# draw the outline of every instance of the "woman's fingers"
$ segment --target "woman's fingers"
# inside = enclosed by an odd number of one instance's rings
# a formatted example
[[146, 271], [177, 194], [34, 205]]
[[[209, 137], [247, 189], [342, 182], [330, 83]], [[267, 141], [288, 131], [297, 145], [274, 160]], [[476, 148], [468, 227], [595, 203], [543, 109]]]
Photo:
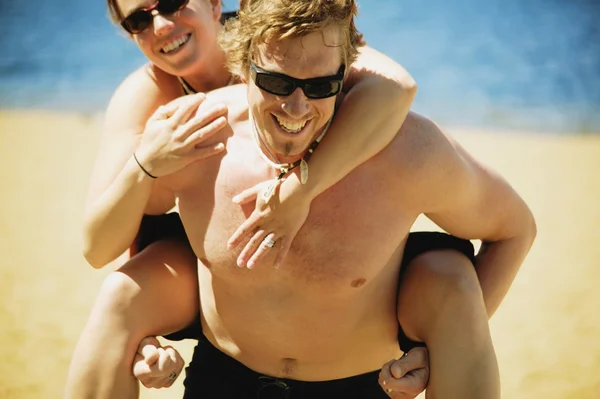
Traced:
[[225, 117], [221, 116], [209, 123], [200, 127], [196, 130], [191, 133], [185, 140], [183, 144], [186, 147], [190, 147], [199, 148], [203, 142], [213, 136], [217, 133], [222, 129], [227, 126], [227, 121]]
[[190, 118], [193, 113], [198, 110], [198, 107], [203, 103], [207, 96], [203, 93], [198, 93], [193, 95], [178, 99], [166, 105], [169, 106], [176, 105], [177, 109], [170, 119], [175, 125], [181, 125], [187, 122]]
[[158, 107], [150, 117], [147, 122], [165, 120], [169, 118], [178, 110], [178, 106], [175, 104], [165, 104], [167, 105], [162, 105]]
[[254, 254], [263, 241], [266, 235], [266, 232], [262, 230], [258, 230], [248, 242], [240, 254], [237, 263], [238, 267], [242, 267], [246, 266], [248, 261], [253, 253]]
[[183, 126], [180, 136], [184, 141], [185, 145], [196, 145], [201, 141], [210, 137], [227, 125], [227, 120], [226, 116], [227, 108], [224, 104], [218, 104], [205, 111], [200, 111]]
[[242, 205], [251, 201], [255, 200], [260, 192], [265, 182], [262, 182], [254, 186], [243, 191], [232, 198], [232, 201], [237, 204]]
[[222, 143], [213, 144], [195, 149], [193, 153], [195, 160], [198, 160], [210, 157], [217, 154], [221, 153], [225, 149], [225, 145]]
[[276, 251], [276, 241], [272, 232], [263, 238], [262, 242], [258, 246], [252, 255], [247, 263], [247, 268], [251, 269], [259, 263], [264, 256], [273, 251]]
[[256, 217], [254, 211], [253, 214], [245, 221], [238, 228], [230, 238], [227, 244], [229, 249], [234, 248], [241, 243], [244, 239], [258, 228], [258, 217]]
[[[240, 242], [252, 232], [256, 230], [259, 226], [259, 218], [255, 210], [247, 220], [242, 223], [230, 238], [227, 244], [230, 249], [235, 247], [240, 244]], [[255, 200], [260, 192], [265, 182], [262, 182], [249, 188], [234, 196], [232, 200], [235, 204], [242, 205]]]

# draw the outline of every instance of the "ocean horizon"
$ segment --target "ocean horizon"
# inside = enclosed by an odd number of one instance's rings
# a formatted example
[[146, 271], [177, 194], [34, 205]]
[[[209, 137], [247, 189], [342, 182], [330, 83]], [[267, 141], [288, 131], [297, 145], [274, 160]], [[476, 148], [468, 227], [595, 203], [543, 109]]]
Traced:
[[[551, 133], [600, 133], [600, 23], [600, 2], [589, 0], [531, 0], [527, 2], [512, 0], [479, 2], [475, 0], [457, 0], [450, 2], [439, 0], [359, 0], [358, 28], [363, 32], [368, 44], [402, 64], [416, 79], [420, 89], [413, 109], [443, 123], [453, 125], [541, 131]], [[63, 110], [95, 114], [103, 112], [113, 91], [126, 76], [147, 61], [135, 45], [109, 21], [104, 1], [83, 2], [30, 0], [29, 2], [1, 2], [0, 22], [6, 31], [1, 40], [4, 54], [0, 61], [0, 108]], [[235, 9], [236, 1], [225, 1], [224, 10]]]

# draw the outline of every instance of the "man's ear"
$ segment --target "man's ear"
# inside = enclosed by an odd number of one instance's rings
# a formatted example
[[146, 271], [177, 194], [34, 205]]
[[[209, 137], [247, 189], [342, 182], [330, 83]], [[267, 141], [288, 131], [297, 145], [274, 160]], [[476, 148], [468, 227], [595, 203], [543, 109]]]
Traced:
[[212, 15], [214, 20], [216, 21], [220, 21], [222, 12], [222, 4], [221, 0], [209, 0], [210, 3], [212, 8]]

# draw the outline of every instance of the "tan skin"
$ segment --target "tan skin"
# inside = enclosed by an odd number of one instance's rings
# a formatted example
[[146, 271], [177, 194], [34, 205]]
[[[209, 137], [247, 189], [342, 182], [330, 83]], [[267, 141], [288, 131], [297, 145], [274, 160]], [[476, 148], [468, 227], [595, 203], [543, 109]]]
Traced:
[[[174, 205], [172, 193], [143, 174], [130, 155], [137, 148], [138, 159], [153, 173], [161, 176], [221, 151], [219, 144], [206, 144], [205, 140], [221, 128], [226, 107], [204, 108], [195, 126], [206, 131], [193, 150], [170, 147], [170, 154], [163, 151], [162, 160], [170, 157], [170, 162], [162, 162], [155, 155], [157, 146], [171, 145], [164, 138], [173, 135], [151, 122], [157, 107], [167, 104], [167, 115], [172, 115], [177, 109], [168, 109], [169, 101], [182, 95], [181, 86], [173, 74], [183, 76], [196, 90], [207, 90], [224, 85], [230, 78], [226, 71], [214, 66], [225, 57], [214, 45], [221, 4], [217, 1], [192, 0], [187, 8], [172, 16], [155, 15], [153, 28], [133, 38], [153, 63], [133, 73], [117, 90], [108, 109], [101, 146], [90, 188], [86, 217], [86, 256], [93, 266], [100, 267], [119, 255], [136, 236], [142, 213], [162, 214]], [[107, 281], [81, 338], [71, 367], [67, 393], [77, 398], [92, 386], [109, 397], [134, 395], [137, 390], [126, 373], [132, 361], [131, 342], [138, 342], [146, 335], [168, 333], [184, 327], [192, 321], [196, 312], [198, 290], [195, 280], [193, 254], [175, 244], [161, 242], [136, 256]], [[254, 220], [277, 234], [278, 242], [290, 242], [305, 219], [289, 216], [300, 215], [299, 208], [308, 209], [311, 199], [358, 164], [383, 147], [391, 134], [370, 135], [373, 126], [365, 125], [359, 135], [349, 136], [346, 131], [357, 122], [351, 118], [339, 118], [311, 161], [311, 178], [305, 187], [289, 178], [281, 187], [278, 205], [259, 203]], [[415, 86], [409, 75], [389, 59], [371, 50], [365, 50], [369, 55], [371, 65], [377, 65], [377, 73], [366, 63], [356, 62], [344, 86], [359, 93], [375, 89], [378, 101], [352, 102], [340, 108], [340, 114], [354, 115], [370, 106], [380, 111], [381, 120], [392, 125], [401, 123], [414, 96]], [[137, 362], [134, 371], [146, 386], [169, 386], [174, 381], [166, 379], [173, 369], [179, 373], [183, 364], [178, 354], [150, 344], [145, 351], [144, 341], [137, 350], [136, 360], [143, 354], [146, 361]], [[202, 51], [202, 56], [169, 59], [160, 53], [160, 47], [177, 35], [190, 32]], [[397, 374], [397, 389], [418, 394], [428, 379], [422, 377], [417, 382], [401, 378], [403, 374]], [[398, 362], [408, 370], [420, 370], [426, 366], [426, 358], [418, 354], [413, 362], [406, 358]], [[112, 337], [106, 343], [115, 347], [113, 359], [104, 350], [95, 355], [89, 351], [104, 337]], [[201, 95], [188, 99], [188, 118], [204, 100]], [[118, 3], [125, 12], [145, 5], [138, 1], [124, 0]], [[98, 379], [103, 372], [111, 369], [121, 374], [110, 377], [106, 386]], [[105, 203], [123, 192], [127, 201], [118, 205]], [[137, 304], [126, 308], [134, 316], [128, 316], [118, 301], [131, 303], [130, 294]], [[130, 325], [126, 334], [117, 333], [111, 322], [114, 317], [114, 326]], [[169, 301], [155, 299], [157, 292], [170, 291]], [[88, 358], [98, 359], [97, 369], [86, 369]], [[87, 375], [96, 375], [97, 383], [86, 383]], [[130, 291], [124, 290], [123, 278], [132, 283]], [[373, 85], [365, 76], [376, 77], [381, 82]], [[346, 168], [330, 168], [339, 159]], [[255, 194], [245, 192], [243, 201], [250, 201]], [[138, 286], [143, 288], [142, 295], [138, 295]], [[180, 120], [182, 124], [189, 121], [187, 117]], [[201, 15], [201, 20], [196, 20], [194, 14]]]
[[[181, 94], [178, 82], [172, 76], [162, 72], [162, 70], [155, 67], [151, 67], [150, 71], [151, 80], [143, 84], [140, 91], [139, 79], [131, 78], [132, 82], [123, 86], [120, 91], [125, 92], [132, 91], [139, 91], [143, 93], [151, 93], [154, 95], [145, 95], [135, 100], [136, 105], [144, 105], [140, 107], [135, 107], [136, 112], [141, 112], [138, 116], [138, 121], [126, 128], [135, 131], [143, 130], [143, 124], [139, 121], [145, 121], [150, 114], [150, 110], [161, 104], [166, 103], [171, 98], [175, 98]], [[138, 172], [137, 178], [141, 183], [141, 184], [151, 188], [152, 195], [149, 197], [148, 204], [146, 208], [146, 212], [151, 213], [162, 213], [168, 209], [172, 203], [170, 199], [171, 198], [171, 193], [159, 184], [148, 185], [149, 180], [139, 173], [139, 170], [136, 165], [132, 165], [131, 160], [128, 160], [128, 165]], [[186, 320], [191, 321], [191, 319], [182, 316], [177, 323], [170, 326], [158, 326], [148, 327], [147, 333], [152, 334], [152, 333], [157, 334], [172, 331], [183, 326], [186, 322], [181, 320]], [[276, 226], [275, 221], [280, 220], [268, 213], [269, 210], [276, 215], [276, 209], [284, 209], [285, 200], [279, 208], [267, 209], [267, 212], [264, 211], [264, 203], [263, 205], [263, 209], [259, 209], [262, 213], [262, 219], [255, 219], [254, 222], [265, 220], [266, 217], [271, 216], [270, 223]], [[302, 221], [293, 220], [289, 225], [284, 227], [288, 229], [288, 243], [291, 242], [291, 239], [302, 224]], [[124, 153], [130, 152], [136, 146], [139, 141], [139, 137], [133, 136], [129, 144], [122, 147], [120, 151]], [[130, 115], [131, 112], [125, 108], [121, 111], [118, 109], [120, 108], [117, 104], [113, 104], [112, 107], [114, 116], [118, 116], [120, 111], [123, 113], [123, 118], [115, 117], [114, 120], [125, 119], [125, 115]], [[160, 16], [155, 17], [155, 28], [157, 28], [156, 36], [158, 37], [161, 29], [164, 31], [166, 26]], [[214, 153], [216, 149], [215, 149], [214, 145], [206, 144], [207, 153], [198, 155], [198, 159], [205, 157], [212, 151]], [[218, 81], [223, 80], [217, 76], [217, 74], [212, 77], [215, 79], [209, 79], [206, 87], [209, 88], [211, 84], [218, 85]], [[136, 266], [133, 262], [128, 269], [122, 271], [129, 274], [131, 277]], [[334, 145], [327, 145], [328, 141], [326, 139], [320, 148], [326, 153], [326, 148], [332, 148]], [[110, 125], [106, 127], [108, 131], [112, 130], [116, 131], [123, 130], [123, 127], [115, 125], [113, 129]], [[107, 173], [103, 178], [105, 182], [114, 179], [114, 174]], [[307, 208], [311, 197], [309, 194], [308, 196], [304, 196], [304, 198], [300, 203], [305, 204]], [[137, 230], [137, 227], [134, 223], [134, 227], [128, 233], [131, 238]], [[151, 276], [150, 270], [148, 264], [146, 264], [146, 277]], [[319, 162], [317, 157], [314, 158], [314, 164], [311, 160], [311, 168]], [[181, 303], [191, 303], [184, 297], [181, 298]], [[105, 168], [106, 168], [105, 162], [99, 160], [98, 164]], [[186, 80], [193, 83], [195, 82], [193, 78], [186, 76]], [[213, 116], [217, 117], [220, 113], [213, 110]], [[149, 71], [141, 71], [136, 74], [147, 74]], [[282, 197], [286, 191], [283, 189], [287, 186], [283, 185], [282, 189]], [[316, 192], [306, 191], [314, 195], [318, 194], [319, 189]], [[176, 309], [181, 308], [178, 306], [173, 306], [169, 309]], [[160, 251], [169, 251], [166, 246]], [[182, 265], [180, 271], [189, 266], [184, 266]], [[180, 292], [183, 290], [175, 290], [170, 291], [173, 292]], [[398, 378], [402, 376], [402, 374], [395, 374]], [[245, 199], [252, 198], [252, 193]], [[166, 279], [162, 279], [163, 284], [166, 284]], [[119, 252], [113, 252], [113, 257]], [[288, 192], [294, 192], [293, 189], [287, 191]], [[195, 87], [203, 87], [196, 84]], [[142, 152], [142, 160], [145, 160]], [[419, 392], [417, 391], [412, 397], [413, 397]], [[207, 109], [205, 107], [204, 112], [206, 113]], [[138, 325], [142, 324], [141, 319]], [[305, 198], [310, 198], [307, 202]], [[152, 257], [151, 257], [148, 259], [157, 259]], [[91, 198], [95, 197], [92, 193]], [[196, 101], [200, 103], [201, 99]], [[281, 237], [286, 236], [283, 233]], [[336, 131], [332, 128], [332, 132]], [[114, 153], [110, 155], [114, 157]], [[321, 190], [325, 188], [321, 186]], [[290, 209], [294, 209], [293, 205]], [[125, 238], [124, 242], [128, 242]], [[389, 368], [389, 364], [385, 366]], [[157, 19], [160, 23], [157, 24]], [[333, 132], [331, 137], [334, 137]], [[116, 173], [117, 169], [116, 170], [112, 173]], [[319, 170], [318, 165], [316, 169]], [[338, 179], [342, 177], [339, 175]], [[143, 352], [141, 349], [139, 353]], [[331, 142], [334, 142], [332, 138]], [[118, 167], [120, 165], [114, 165]], [[282, 240], [278, 242], [284, 242]], [[292, 182], [291, 178], [289, 181]], [[289, 227], [291, 224], [292, 228]], [[276, 231], [280, 230], [274, 229]], [[363, 281], [359, 279], [358, 281]]]
[[[313, 201], [307, 220], [298, 234], [282, 267], [275, 272], [266, 267], [249, 271], [235, 267], [239, 250], [229, 249], [224, 243], [252, 211], [252, 207], [233, 204], [230, 199], [240, 190], [274, 176], [274, 172], [256, 152], [245, 110], [230, 106], [230, 129], [225, 129], [227, 154], [195, 165], [163, 180], [178, 196], [181, 215], [193, 248], [198, 258], [201, 313], [203, 330], [209, 340], [222, 351], [258, 372], [276, 376], [314, 381], [338, 378], [379, 369], [387, 361], [400, 355], [396, 339], [396, 285], [403, 246], [411, 225], [420, 213], [428, 214], [451, 232], [488, 239], [500, 239], [516, 228], [504, 215], [511, 214], [530, 215], [526, 207], [508, 185], [482, 167], [426, 119], [412, 114], [389, 146]], [[261, 54], [264, 68], [302, 77], [326, 75], [338, 67], [332, 49], [306, 45], [305, 39], [302, 47], [308, 54], [305, 63], [286, 61], [277, 64], [266, 54], [278, 52], [267, 45]], [[271, 143], [270, 152], [286, 147], [285, 138], [275, 133], [260, 115], [268, 113], [282, 101], [292, 109], [318, 107], [316, 113], [332, 111], [332, 104], [307, 104], [302, 96], [274, 99], [249, 83], [248, 96], [260, 127], [264, 127], [265, 142]], [[218, 98], [240, 98], [246, 89], [235, 87], [213, 94]], [[497, 382], [482, 387], [478, 397], [497, 397]], [[496, 195], [505, 198], [504, 203], [490, 209], [487, 205]], [[448, 382], [435, 378], [440, 385], [431, 387], [433, 392], [444, 392], [439, 388]], [[265, 264], [271, 263], [277, 255], [269, 253], [264, 259]], [[474, 222], [465, 227], [460, 219]], [[481, 313], [485, 316], [482, 298]], [[369, 327], [356, 330], [357, 325]]]
[[[133, 37], [136, 43], [153, 62], [149, 67], [138, 70], [119, 87], [108, 108], [100, 151], [91, 181], [87, 205], [84, 250], [87, 259], [95, 267], [102, 267], [125, 251], [130, 245], [137, 233], [142, 214], [162, 214], [174, 206], [174, 198], [145, 176], [130, 156], [134, 151], [145, 169], [155, 176], [163, 176], [222, 150], [216, 142], [209, 146], [202, 143], [223, 126], [226, 107], [216, 105], [200, 114], [186, 133], [190, 134], [193, 128], [203, 130], [192, 147], [179, 145], [172, 140], [173, 131], [147, 121], [158, 115], [171, 115], [176, 111], [167, 104], [183, 94], [179, 81], [169, 71], [183, 77], [198, 91], [208, 91], [225, 85], [231, 78], [223, 66], [224, 55], [215, 42], [220, 26], [220, 1], [191, 0], [187, 7], [172, 16], [156, 15], [151, 29]], [[339, 113], [344, 117], [333, 124], [319, 151], [311, 160], [311, 179], [303, 186], [291, 178], [282, 185], [282, 198], [290, 209], [308, 209], [311, 199], [349, 172], [352, 168], [383, 148], [393, 135], [395, 127], [402, 123], [416, 92], [414, 82], [404, 69], [380, 53], [367, 48], [350, 70], [344, 85], [349, 91], [375, 97], [372, 101], [353, 100], [341, 105]], [[283, 210], [263, 213], [260, 224], [290, 242], [303, 220], [282, 219]], [[179, 54], [170, 57], [160, 52], [161, 47], [189, 32], [194, 33]], [[120, 0], [119, 4], [125, 15], [145, 3], [138, 0]], [[190, 98], [183, 124], [203, 100], [200, 95]], [[359, 112], [379, 112], [379, 118], [369, 119], [361, 118]], [[349, 126], [362, 126], [355, 134], [348, 134]], [[124, 198], [117, 206], [115, 198]], [[201, 44], [201, 50], [190, 50]], [[391, 127], [379, 128], [384, 123]], [[379, 134], [371, 134], [376, 128]]]

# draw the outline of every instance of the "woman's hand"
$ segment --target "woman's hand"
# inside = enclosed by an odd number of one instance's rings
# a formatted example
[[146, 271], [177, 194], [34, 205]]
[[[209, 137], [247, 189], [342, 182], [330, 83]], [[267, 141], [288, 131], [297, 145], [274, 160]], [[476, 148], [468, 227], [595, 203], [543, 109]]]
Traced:
[[153, 115], [149, 118], [136, 153], [137, 160], [148, 173], [156, 177], [164, 176], [178, 171], [194, 161], [214, 155], [224, 150], [224, 143], [212, 143], [208, 144], [204, 142], [227, 125], [227, 107], [222, 104], [215, 104], [202, 109], [202, 105], [206, 98], [204, 94], [200, 93], [179, 98], [157, 109]]
[[[311, 199], [296, 190], [300, 186], [296, 176], [292, 175], [293, 179], [289, 178], [276, 188], [276, 192], [267, 203], [268, 192], [273, 189], [274, 180], [261, 183], [244, 191], [233, 198], [234, 202], [241, 205], [256, 200], [255, 209], [248, 219], [237, 229], [228, 242], [228, 247], [232, 248], [238, 245], [246, 239], [250, 238], [245, 247], [240, 254], [237, 261], [238, 266], [252, 268], [261, 261], [264, 256], [273, 251], [278, 251], [274, 263], [274, 267], [279, 267], [288, 253], [292, 241], [304, 223], [309, 213]], [[274, 242], [273, 246], [268, 245]]]

